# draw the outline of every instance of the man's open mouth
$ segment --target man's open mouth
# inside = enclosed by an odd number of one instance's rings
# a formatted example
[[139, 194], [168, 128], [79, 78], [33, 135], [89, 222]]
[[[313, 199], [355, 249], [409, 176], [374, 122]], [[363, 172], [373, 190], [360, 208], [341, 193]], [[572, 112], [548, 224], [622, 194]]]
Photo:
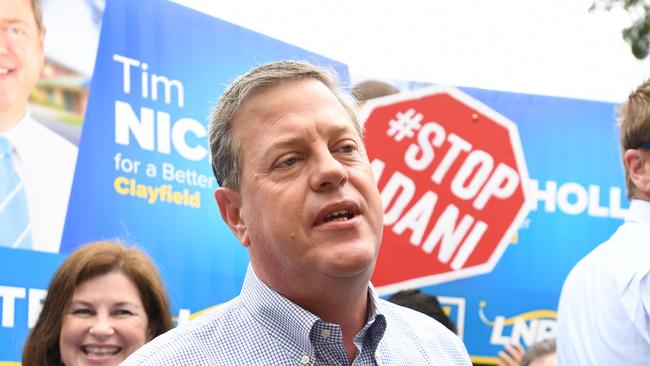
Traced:
[[349, 201], [345, 201], [328, 205], [321, 209], [316, 217], [315, 224], [316, 226], [333, 222], [344, 222], [352, 219], [361, 214], [359, 206], [355, 202]]
[[338, 211], [337, 211], [327, 215], [323, 220], [323, 222], [340, 221], [346, 221], [354, 217], [355, 215], [354, 213], [348, 210], [340, 210]]

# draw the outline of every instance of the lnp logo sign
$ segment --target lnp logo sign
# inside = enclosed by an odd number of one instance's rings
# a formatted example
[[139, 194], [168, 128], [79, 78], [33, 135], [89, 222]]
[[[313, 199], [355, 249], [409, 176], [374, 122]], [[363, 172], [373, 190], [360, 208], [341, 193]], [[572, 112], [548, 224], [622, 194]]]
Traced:
[[493, 269], [528, 212], [528, 174], [516, 125], [480, 102], [454, 88], [434, 87], [372, 100], [364, 106], [362, 121], [365, 121], [367, 148], [379, 187], [384, 208], [384, 230], [382, 246], [372, 281], [383, 294], [409, 287], [420, 287], [488, 272]]
[[[492, 327], [490, 339], [490, 344], [501, 346], [512, 344], [523, 344], [528, 347], [537, 342], [547, 339], [551, 339], [556, 337], [556, 323], [557, 315], [555, 311], [546, 309], [533, 310], [508, 318], [502, 315], [497, 315], [493, 321], [489, 321], [484, 311], [487, 304], [484, 300], [479, 303], [479, 319], [486, 325]], [[505, 328], [511, 328], [510, 334], [506, 334]]]

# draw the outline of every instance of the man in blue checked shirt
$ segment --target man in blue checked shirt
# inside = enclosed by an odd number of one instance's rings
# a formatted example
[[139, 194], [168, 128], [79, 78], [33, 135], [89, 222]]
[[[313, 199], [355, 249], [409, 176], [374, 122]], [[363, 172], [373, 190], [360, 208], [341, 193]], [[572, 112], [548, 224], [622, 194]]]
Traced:
[[213, 169], [220, 186], [215, 195], [223, 219], [249, 252], [251, 262], [239, 296], [209, 313], [155, 339], [125, 361], [124, 365], [472, 365], [464, 345], [452, 332], [428, 316], [379, 299], [369, 281], [373, 272], [382, 236], [383, 207], [364, 146], [355, 101], [340, 91], [335, 76], [306, 62], [282, 61], [261, 66], [236, 79], [222, 95], [211, 116], [210, 141]]

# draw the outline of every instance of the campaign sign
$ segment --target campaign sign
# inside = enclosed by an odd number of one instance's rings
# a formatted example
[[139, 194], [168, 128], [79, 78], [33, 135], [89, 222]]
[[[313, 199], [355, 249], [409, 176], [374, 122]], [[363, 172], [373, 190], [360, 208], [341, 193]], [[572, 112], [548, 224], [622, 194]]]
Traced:
[[508, 245], [528, 211], [528, 174], [516, 125], [480, 102], [454, 88], [434, 87], [372, 100], [363, 107], [368, 152], [379, 187], [385, 214], [383, 242], [372, 281], [382, 293], [413, 287], [419, 287], [488, 272], [493, 268]]
[[106, 239], [118, 239], [141, 248], [151, 256], [159, 268], [171, 299], [173, 314], [181, 321], [204, 309], [226, 301], [238, 294], [248, 264], [248, 255], [221, 219], [213, 194], [217, 185], [210, 166], [207, 117], [224, 89], [236, 76], [264, 63], [282, 59], [304, 60], [334, 69], [345, 82], [348, 78], [347, 66], [296, 47], [167, 1], [153, 0], [109, 0], [106, 4], [95, 67], [60, 254], [38, 253], [6, 249], [0, 250], [0, 299], [3, 308], [0, 333], [0, 361], [19, 361], [24, 340], [38, 315], [50, 278], [65, 256], [84, 243]]

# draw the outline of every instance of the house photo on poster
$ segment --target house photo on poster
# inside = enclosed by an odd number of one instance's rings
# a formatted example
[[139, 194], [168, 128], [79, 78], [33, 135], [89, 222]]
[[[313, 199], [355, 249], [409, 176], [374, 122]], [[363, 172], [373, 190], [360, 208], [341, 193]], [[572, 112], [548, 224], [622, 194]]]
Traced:
[[105, 4], [104, 0], [43, 0], [43, 19], [47, 28], [44, 45], [45, 56], [43, 70], [31, 98], [32, 102], [33, 116], [50, 129], [58, 133], [78, 147], [81, 134], [81, 127], [83, 123], [98, 43], [102, 16]]

